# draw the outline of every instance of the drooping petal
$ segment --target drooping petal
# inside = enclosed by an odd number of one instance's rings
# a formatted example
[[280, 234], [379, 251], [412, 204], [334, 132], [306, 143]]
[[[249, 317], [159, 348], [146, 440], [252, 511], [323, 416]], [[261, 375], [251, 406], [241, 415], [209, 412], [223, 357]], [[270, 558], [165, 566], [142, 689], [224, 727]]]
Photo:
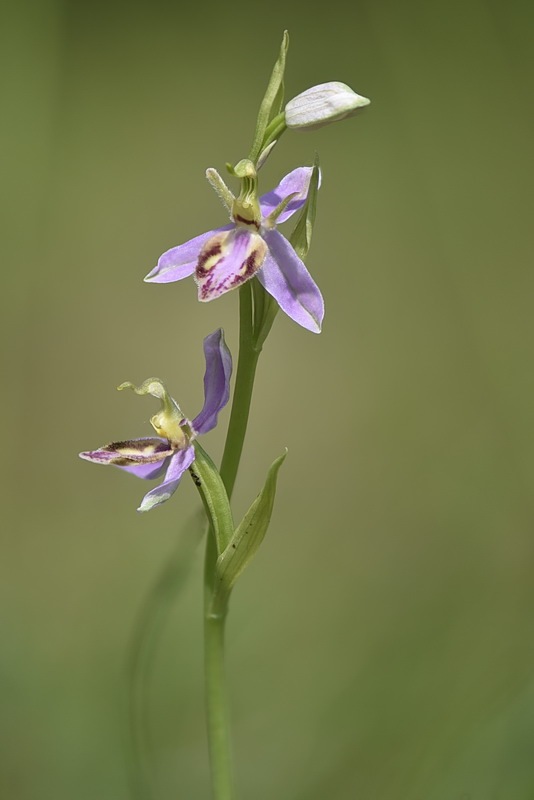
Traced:
[[261, 268], [267, 252], [267, 247], [261, 236], [257, 233], [244, 228], [239, 227], [227, 232], [217, 233], [206, 242], [199, 256], [195, 273], [195, 277], [198, 287], [198, 299], [203, 302], [210, 301], [235, 288], [247, 281]]
[[182, 476], [195, 459], [195, 449], [191, 446], [186, 449], [176, 452], [170, 460], [166, 475], [163, 483], [153, 489], [146, 494], [137, 510], [141, 512], [148, 511], [169, 499], [175, 491], [178, 486]]
[[263, 218], [267, 217], [271, 212], [275, 210], [284, 199], [294, 193], [298, 195], [292, 199], [277, 219], [277, 223], [281, 223], [287, 220], [298, 210], [304, 205], [307, 195], [313, 167], [301, 167], [295, 169], [284, 177], [276, 188], [260, 198], [260, 206]]
[[199, 254], [205, 243], [217, 233], [231, 229], [234, 225], [229, 225], [204, 233], [186, 242], [167, 251], [160, 257], [156, 266], [145, 278], [145, 282], [164, 283], [177, 281], [192, 275], [195, 270]]
[[219, 411], [225, 406], [229, 399], [230, 387], [230, 380], [232, 369], [232, 360], [230, 352], [225, 342], [223, 330], [219, 329], [206, 337], [203, 344], [206, 366], [204, 378], [204, 395], [205, 399], [203, 409], [195, 418], [192, 423], [194, 430], [201, 434], [207, 433], [215, 427]]
[[168, 459], [167, 459], [151, 464], [142, 464], [130, 466], [119, 466], [119, 469], [132, 474], [139, 478], [150, 480], [158, 478], [164, 472], [168, 465]]
[[153, 437], [145, 437], [136, 439], [110, 443], [94, 451], [88, 451], [80, 453], [80, 457], [93, 463], [108, 464], [124, 467], [142, 465], [148, 465], [152, 466], [161, 465], [162, 460], [173, 454], [174, 450], [170, 447], [169, 442], [165, 439]]
[[286, 314], [303, 327], [315, 333], [320, 333], [324, 312], [324, 302], [320, 291], [303, 263], [287, 240], [276, 229], [264, 232], [264, 237], [269, 249], [269, 253], [265, 260], [263, 268], [258, 272], [257, 277], [267, 291], [275, 298], [279, 305]]

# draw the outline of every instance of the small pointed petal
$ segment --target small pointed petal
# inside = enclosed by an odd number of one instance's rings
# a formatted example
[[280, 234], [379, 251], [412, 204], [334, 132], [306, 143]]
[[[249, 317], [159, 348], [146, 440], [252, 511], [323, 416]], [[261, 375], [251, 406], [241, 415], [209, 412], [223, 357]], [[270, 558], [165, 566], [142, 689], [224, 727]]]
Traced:
[[232, 208], [235, 198], [233, 194], [226, 185], [224, 181], [215, 168], [208, 168], [206, 171], [206, 178], [214, 190], [225, 206], [230, 215]]
[[145, 277], [144, 282], [165, 283], [177, 281], [192, 275], [195, 270], [199, 254], [206, 242], [216, 234], [222, 231], [230, 230], [233, 226], [231, 224], [202, 234], [186, 242], [167, 251], [159, 258], [157, 266]]
[[203, 344], [206, 366], [204, 378], [204, 392], [205, 402], [202, 410], [195, 418], [192, 423], [194, 430], [200, 434], [204, 434], [213, 429], [217, 423], [218, 412], [228, 403], [230, 390], [230, 379], [232, 371], [232, 361], [231, 354], [225, 342], [223, 330], [219, 329], [206, 337]]
[[276, 300], [283, 311], [292, 319], [303, 327], [315, 333], [320, 333], [324, 312], [324, 302], [320, 291], [303, 263], [287, 240], [276, 229], [265, 232], [264, 237], [269, 249], [269, 253], [265, 261], [263, 268], [256, 276], [264, 287]]
[[195, 458], [195, 449], [191, 446], [186, 449], [176, 452], [170, 460], [169, 466], [163, 483], [153, 489], [144, 496], [138, 511], [143, 512], [148, 511], [169, 499], [175, 491], [178, 486], [183, 474], [193, 462]]
[[260, 198], [260, 205], [263, 219], [276, 209], [285, 198], [296, 192], [296, 197], [293, 198], [278, 218], [277, 223], [282, 223], [288, 219], [298, 210], [303, 206], [306, 200], [313, 167], [300, 167], [287, 174], [276, 188]]
[[260, 235], [247, 229], [238, 227], [228, 232], [218, 233], [207, 241], [199, 256], [195, 273], [195, 277], [198, 287], [198, 299], [203, 302], [208, 302], [239, 286], [254, 276], [263, 264], [267, 251], [267, 246]]
[[124, 467], [140, 465], [150, 465], [161, 464], [162, 460], [174, 453], [166, 439], [145, 437], [137, 439], [111, 443], [94, 451], [88, 451], [80, 453], [80, 457], [93, 463], [108, 464]]

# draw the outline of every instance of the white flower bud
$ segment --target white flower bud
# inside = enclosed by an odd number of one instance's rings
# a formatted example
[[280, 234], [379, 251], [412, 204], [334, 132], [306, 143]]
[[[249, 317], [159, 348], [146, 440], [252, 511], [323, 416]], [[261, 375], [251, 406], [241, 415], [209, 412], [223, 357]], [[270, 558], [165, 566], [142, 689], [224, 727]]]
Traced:
[[339, 82], [328, 82], [310, 88], [298, 95], [288, 102], [285, 108], [285, 118], [287, 127], [291, 129], [315, 129], [344, 118], [353, 116], [370, 103], [370, 100], [357, 94], [346, 84]]

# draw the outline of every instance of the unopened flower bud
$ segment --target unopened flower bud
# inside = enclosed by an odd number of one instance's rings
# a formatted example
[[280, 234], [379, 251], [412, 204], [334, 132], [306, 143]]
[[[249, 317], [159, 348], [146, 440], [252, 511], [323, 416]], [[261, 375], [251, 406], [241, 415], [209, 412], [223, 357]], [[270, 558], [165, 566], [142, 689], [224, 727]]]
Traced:
[[339, 82], [328, 82], [310, 88], [298, 95], [288, 102], [285, 108], [285, 118], [287, 127], [294, 129], [315, 129], [336, 121], [353, 116], [370, 103], [369, 99], [357, 94], [346, 84]]

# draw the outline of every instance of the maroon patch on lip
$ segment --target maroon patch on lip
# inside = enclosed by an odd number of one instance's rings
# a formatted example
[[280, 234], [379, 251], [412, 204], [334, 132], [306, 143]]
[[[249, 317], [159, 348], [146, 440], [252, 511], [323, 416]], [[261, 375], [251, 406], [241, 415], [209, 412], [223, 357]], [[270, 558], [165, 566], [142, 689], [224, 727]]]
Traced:
[[206, 262], [213, 257], [218, 255], [222, 252], [222, 248], [220, 243], [216, 243], [209, 248], [202, 251], [199, 255], [196, 270], [197, 276], [203, 277], [209, 274], [210, 270], [205, 268]]
[[257, 259], [258, 251], [255, 250], [243, 261], [244, 271], [234, 276], [231, 282], [231, 287], [233, 288], [245, 282], [254, 275], [258, 268], [257, 265]]
[[259, 230], [259, 223], [258, 223], [254, 220], [250, 220], [245, 218], [238, 214], [237, 213], [234, 217], [235, 222], [239, 222], [246, 225], [252, 226]]
[[[208, 241], [204, 251], [200, 254], [195, 274], [195, 278], [199, 292], [198, 297], [200, 301], [210, 301], [230, 290], [234, 289], [252, 278], [262, 265], [268, 250], [267, 246], [260, 235], [237, 228], [228, 248], [228, 255], [225, 241], [213, 239]], [[227, 256], [232, 260], [228, 264], [225, 260]], [[237, 258], [238, 252], [241, 258]]]
[[242, 278], [246, 279], [252, 276], [257, 270], [257, 261], [258, 251], [254, 250], [250, 255], [244, 262], [245, 267], [245, 271]]
[[211, 293], [211, 287], [212, 281], [211, 276], [205, 281], [200, 288], [200, 300], [206, 300]]

